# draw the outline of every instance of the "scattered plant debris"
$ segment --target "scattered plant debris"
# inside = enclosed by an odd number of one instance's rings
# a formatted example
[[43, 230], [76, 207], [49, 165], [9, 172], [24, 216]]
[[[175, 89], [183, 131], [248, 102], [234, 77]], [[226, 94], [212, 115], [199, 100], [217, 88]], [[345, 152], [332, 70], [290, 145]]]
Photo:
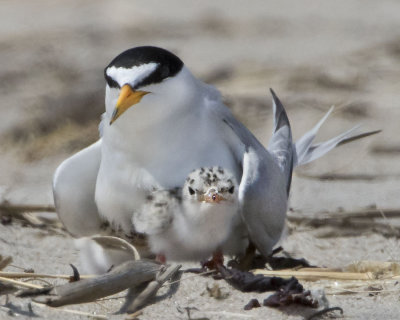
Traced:
[[22, 272], [27, 273], [35, 273], [34, 269], [32, 268], [26, 268], [22, 270], [24, 271]]
[[3, 257], [4, 256], [0, 255], [0, 270], [4, 269], [6, 267], [11, 263], [12, 263], [13, 260], [11, 256], [7, 256]]
[[318, 300], [314, 299], [311, 294], [309, 290], [305, 291], [303, 287], [298, 283], [291, 281], [284, 287], [280, 289], [275, 293], [270, 296], [264, 300], [263, 305], [266, 306], [275, 308], [289, 305], [294, 304], [298, 304], [314, 308], [318, 308]]
[[5, 226], [7, 225], [11, 225], [12, 221], [12, 219], [11, 215], [5, 214], [7, 215], [2, 215], [0, 216], [0, 220], [1, 224]]
[[219, 283], [214, 283], [212, 287], [211, 288], [207, 285], [206, 289], [210, 297], [212, 297], [218, 300], [222, 300], [227, 298], [229, 296], [229, 292], [225, 291], [225, 293], [218, 284]]
[[71, 277], [70, 275], [69, 282], [72, 283], [70, 282], [75, 282], [80, 280], [80, 275], [78, 269], [72, 264], [70, 264], [71, 267], [73, 271], [73, 275]]
[[223, 279], [224, 279], [231, 285], [235, 288], [243, 292], [258, 292], [275, 291], [280, 289], [290, 284], [293, 288], [297, 287], [300, 292], [303, 288], [296, 278], [292, 277], [291, 279], [285, 279], [277, 277], [268, 277], [261, 275], [256, 275], [250, 272], [242, 271], [235, 269], [229, 269], [221, 265], [218, 269]]
[[321, 316], [329, 312], [334, 311], [340, 311], [341, 315], [344, 313], [342, 308], [338, 307], [329, 307], [331, 308], [326, 308], [322, 310], [318, 311], [307, 318], [307, 320], [311, 320]]

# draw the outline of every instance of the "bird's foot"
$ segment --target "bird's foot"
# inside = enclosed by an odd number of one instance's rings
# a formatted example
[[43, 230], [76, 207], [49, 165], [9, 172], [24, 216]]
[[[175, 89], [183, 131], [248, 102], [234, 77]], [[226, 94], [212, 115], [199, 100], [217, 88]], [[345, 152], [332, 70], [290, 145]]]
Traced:
[[224, 258], [221, 250], [218, 250], [214, 252], [212, 258], [209, 260], [205, 261], [201, 263], [202, 267], [202, 268], [212, 270], [218, 270], [218, 266], [219, 266], [223, 265], [224, 261]]
[[246, 250], [246, 252], [244, 256], [235, 259], [228, 262], [229, 267], [243, 271], [247, 271], [253, 268], [253, 263], [256, 256], [256, 249], [255, 245], [251, 242], [250, 242]]
[[165, 265], [167, 260], [165, 255], [163, 254], [157, 254], [155, 260]]

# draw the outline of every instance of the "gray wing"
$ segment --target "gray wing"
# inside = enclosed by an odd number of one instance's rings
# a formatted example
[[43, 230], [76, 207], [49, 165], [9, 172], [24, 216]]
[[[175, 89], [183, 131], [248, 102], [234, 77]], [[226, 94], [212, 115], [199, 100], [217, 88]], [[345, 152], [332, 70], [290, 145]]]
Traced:
[[259, 251], [265, 256], [270, 255], [273, 247], [278, 241], [284, 228], [288, 198], [285, 177], [277, 164], [264, 148], [264, 151], [255, 149], [251, 146], [249, 146], [243, 156], [243, 174], [239, 188], [239, 200], [242, 206], [242, 217], [251, 238]]
[[[228, 142], [242, 171], [239, 188], [239, 200], [242, 209], [241, 211], [242, 219], [247, 228], [250, 239], [253, 241], [257, 248], [263, 255], [268, 256], [279, 239], [283, 229], [286, 215], [287, 203], [287, 179], [279, 164], [284, 164], [276, 160], [275, 156], [265, 149], [262, 145], [244, 125], [234, 118], [228, 109], [223, 108], [219, 108], [215, 111], [224, 123], [233, 131]], [[287, 129], [280, 125], [285, 123], [280, 121], [281, 117], [277, 116], [276, 129], [282, 137], [286, 136]], [[282, 151], [286, 149], [281, 142], [279, 138], [273, 144], [277, 146], [283, 146]], [[286, 114], [280, 113], [282, 117]], [[277, 154], [279, 154], [277, 147]]]
[[101, 138], [100, 140], [72, 156], [61, 163], [54, 174], [53, 183], [53, 194], [57, 213], [68, 231], [75, 236], [84, 236], [99, 233], [102, 221], [100, 219], [95, 201], [95, 188], [101, 157]]

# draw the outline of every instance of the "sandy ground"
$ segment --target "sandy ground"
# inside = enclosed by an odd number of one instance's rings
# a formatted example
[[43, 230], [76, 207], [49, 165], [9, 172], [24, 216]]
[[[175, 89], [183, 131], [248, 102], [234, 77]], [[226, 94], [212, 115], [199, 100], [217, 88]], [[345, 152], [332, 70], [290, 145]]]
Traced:
[[[399, 129], [400, 109], [398, 98], [400, 90], [400, 3], [396, 1], [351, 0], [330, 2], [312, 1], [256, 1], [248, 2], [214, 1], [188, 2], [174, 1], [27, 1], [5, 1], [0, 2], [0, 87], [1, 97], [0, 146], [0, 200], [18, 204], [52, 204], [51, 181], [54, 170], [63, 159], [97, 139], [97, 123], [103, 109], [103, 69], [114, 56], [130, 47], [147, 44], [162, 46], [178, 54], [196, 75], [220, 89], [236, 116], [248, 126], [264, 144], [268, 143], [272, 125], [269, 87], [274, 88], [287, 109], [296, 138], [312, 126], [334, 104], [337, 109], [320, 134], [321, 139], [328, 138], [359, 123], [367, 130], [384, 129], [379, 135], [341, 147], [314, 163], [298, 169], [294, 174], [290, 205], [291, 215], [306, 216], [326, 212], [362, 210], [371, 206], [383, 209], [400, 208], [400, 146]], [[388, 226], [385, 232], [371, 224], [350, 223], [337, 227], [327, 225], [319, 229], [291, 225], [282, 246], [295, 257], [303, 257], [316, 266], [342, 267], [359, 260], [399, 261], [400, 257], [399, 241], [395, 231], [400, 222], [393, 219], [380, 219], [377, 223]], [[208, 295], [206, 287], [215, 284], [212, 279], [198, 277], [182, 282], [175, 295], [162, 299], [145, 309], [139, 319], [189, 319], [184, 308], [197, 308], [191, 312], [192, 319], [301, 319], [314, 311], [301, 308], [270, 309], [265, 307], [244, 312], [243, 307], [253, 296], [263, 301], [267, 294], [245, 294], [234, 290], [220, 280], [219, 286], [229, 294], [225, 300], [216, 300]], [[17, 271], [19, 267], [53, 274], [70, 273], [69, 263], [80, 265], [71, 238], [64, 232], [48, 228], [36, 228], [15, 221], [10, 225], [0, 225], [0, 254], [13, 256], [14, 262], [5, 271]], [[325, 288], [331, 306], [341, 306], [344, 310], [344, 319], [396, 319], [400, 313], [398, 289], [393, 282], [383, 286], [378, 293], [367, 292], [368, 283], [357, 292], [345, 295], [335, 294], [331, 288], [332, 282], [303, 282], [307, 288]], [[69, 308], [111, 316], [122, 303], [123, 298]], [[79, 319], [74, 315], [33, 305], [33, 312], [42, 318]], [[10, 298], [12, 304], [27, 311], [29, 300]], [[12, 318], [4, 307], [0, 307], [0, 319]], [[6, 305], [6, 295], [0, 297], [0, 306]], [[329, 173], [331, 179], [321, 179]], [[112, 316], [121, 319], [125, 316]]]

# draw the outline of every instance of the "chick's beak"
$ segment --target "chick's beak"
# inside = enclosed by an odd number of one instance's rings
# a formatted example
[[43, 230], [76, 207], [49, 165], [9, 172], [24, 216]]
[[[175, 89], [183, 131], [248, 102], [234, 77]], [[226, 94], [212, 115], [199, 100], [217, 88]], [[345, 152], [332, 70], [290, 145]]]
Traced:
[[218, 193], [218, 191], [214, 189], [211, 189], [207, 191], [207, 192], [204, 196], [204, 201], [208, 203], [220, 203], [220, 202], [225, 200], [225, 199], [222, 195]]
[[150, 92], [144, 91], [137, 91], [133, 90], [130, 86], [126, 84], [121, 89], [121, 91], [115, 108], [112, 117], [110, 121], [110, 125], [121, 115], [128, 109], [135, 104], [139, 103], [144, 95], [148, 94]]

